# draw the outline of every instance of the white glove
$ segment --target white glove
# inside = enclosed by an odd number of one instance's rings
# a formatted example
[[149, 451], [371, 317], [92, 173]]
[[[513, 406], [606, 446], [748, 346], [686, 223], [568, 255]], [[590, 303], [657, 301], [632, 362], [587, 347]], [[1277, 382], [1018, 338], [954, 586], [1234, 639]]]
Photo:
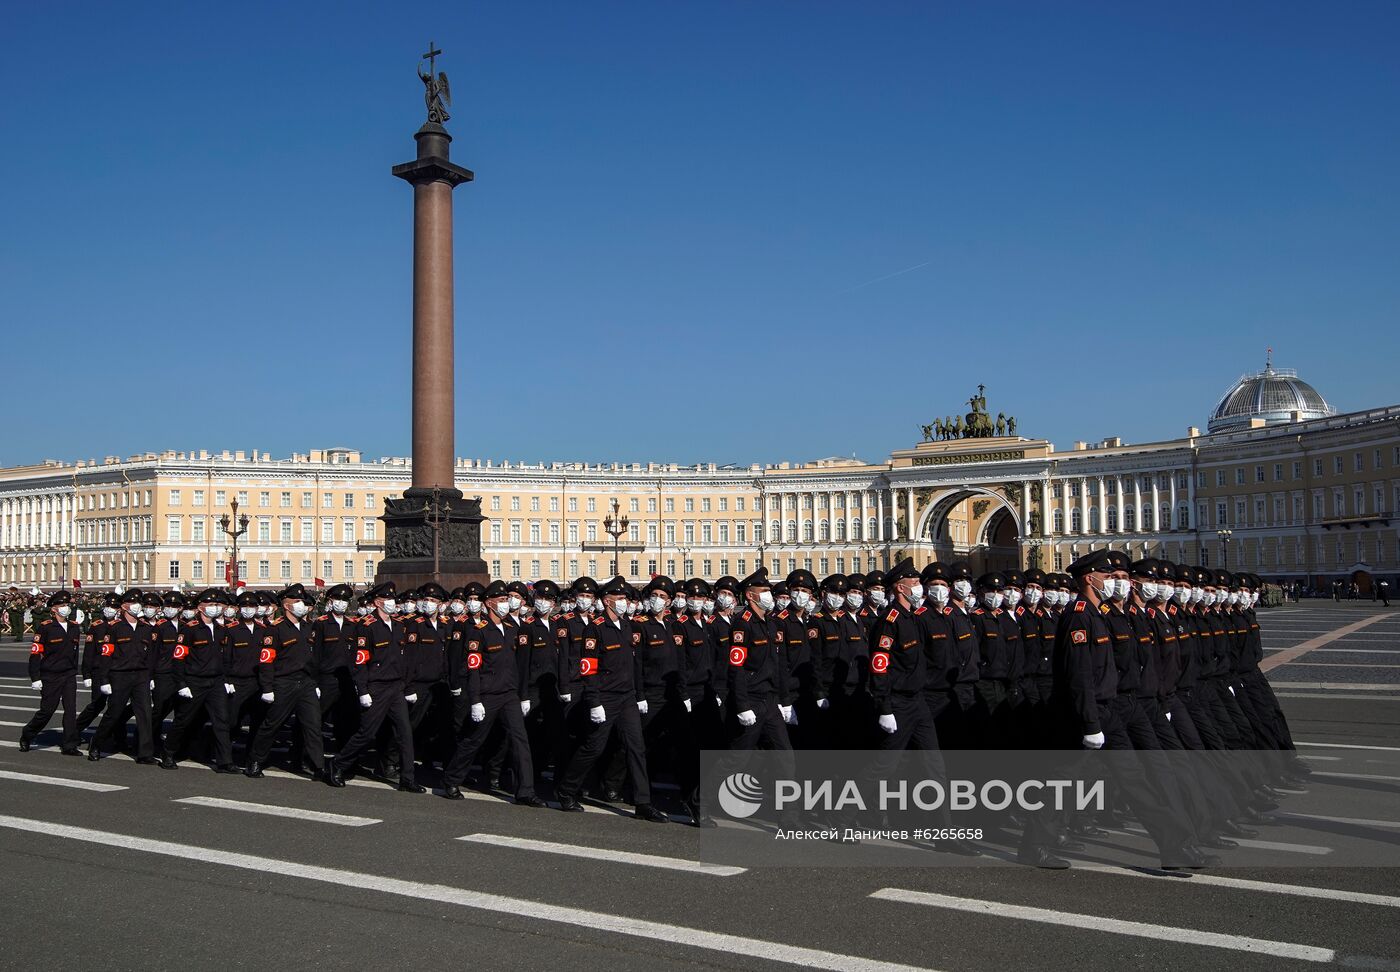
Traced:
[[455, 688], [450, 690], [450, 694], [454, 697], [460, 697], [463, 690], [459, 688]]
[[531, 709], [531, 704], [529, 700], [521, 700], [520, 704], [522, 716], [528, 715]]
[[797, 725], [797, 718], [792, 705], [783, 706], [779, 706], [780, 715], [785, 723], [791, 725]]
[[37, 690], [42, 688], [42, 680], [36, 680], [31, 683], [31, 689]]
[[92, 685], [92, 678], [84, 678], [83, 681], [83, 687], [86, 689], [91, 689]]
[[603, 706], [595, 706], [590, 709], [589, 714], [590, 721], [595, 724], [603, 724], [606, 720], [606, 714]]
[[1100, 731], [1091, 735], [1084, 735], [1082, 739], [1082, 744], [1087, 748], [1098, 750], [1102, 748], [1105, 742], [1105, 738], [1104, 733]]
[[180, 689], [177, 693], [178, 696], [188, 699], [192, 699], [193, 695], [192, 691], [188, 686]]
[[318, 687], [314, 689], [316, 698], [319, 699], [321, 698], [321, 691]]
[[724, 705], [723, 697], [718, 694], [715, 695], [715, 700], [717, 707], [723, 709]]
[[1233, 686], [1227, 685], [1227, 688], [1232, 696], [1236, 694], [1234, 689]]
[[756, 716], [753, 710], [749, 709], [737, 714], [737, 718], [741, 726], [750, 727], [756, 723]]
[[155, 681], [151, 680], [149, 684], [149, 689], [154, 692], [155, 686]]
[[827, 710], [829, 707], [829, 699], [825, 698], [821, 698], [816, 701], [816, 705], [819, 710]]
[[267, 692], [260, 695], [261, 700], [266, 703], [272, 703], [275, 698], [275, 692]]
[[412, 693], [405, 696], [405, 701], [411, 704], [416, 703], [418, 697], [416, 693]]
[[689, 713], [692, 711], [692, 702], [689, 698], [682, 700], [686, 711]]
[[226, 693], [230, 695], [234, 694], [236, 690], [234, 685], [231, 683], [225, 683], [224, 686]]
[[648, 712], [648, 701], [644, 699], [638, 701], [637, 704], [638, 710], [641, 715], [646, 715]]
[[1169, 723], [1171, 720], [1172, 716], [1170, 712], [1165, 712], [1167, 713], [1164, 713], [1166, 719]]
[[473, 722], [478, 723], [484, 721], [485, 715], [485, 708], [483, 703], [476, 703], [471, 706], [470, 715]]
[[880, 729], [889, 734], [895, 733], [898, 729], [896, 717], [892, 714], [879, 715], [878, 724]]
[[563, 694], [559, 694], [558, 698], [561, 702], [568, 703], [572, 702], [572, 693], [565, 693]]
[[358, 700], [361, 707], [368, 708], [372, 706], [373, 700], [370, 694], [367, 693], [360, 696]]
[[112, 693], [112, 688], [110, 684], [103, 684], [100, 688], [100, 693], [109, 697]]

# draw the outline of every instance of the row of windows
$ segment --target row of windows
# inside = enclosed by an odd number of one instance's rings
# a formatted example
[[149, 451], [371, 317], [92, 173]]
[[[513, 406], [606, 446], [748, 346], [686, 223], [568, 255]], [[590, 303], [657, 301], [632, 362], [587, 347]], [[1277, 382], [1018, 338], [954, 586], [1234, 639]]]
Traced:
[[[502, 495], [491, 495], [488, 501], [489, 511], [496, 512], [502, 511]], [[626, 513], [641, 513], [640, 498], [633, 497], [628, 500]], [[522, 511], [522, 497], [514, 494], [509, 500], [509, 510], [513, 512]], [[529, 498], [529, 512], [541, 512], [541, 497], [532, 494]], [[697, 509], [697, 500], [693, 497], [683, 498], [683, 511], [694, 513]], [[706, 496], [698, 500], [698, 512], [712, 512], [712, 500]], [[722, 497], [715, 500], [715, 511], [729, 512], [729, 497]], [[595, 497], [585, 497], [584, 502], [584, 512], [597, 512], [597, 501]], [[574, 496], [567, 499], [567, 512], [579, 512], [579, 497]], [[742, 496], [734, 497], [734, 512], [746, 511], [746, 499]], [[549, 496], [547, 509], [551, 512], [559, 512], [559, 496]], [[658, 499], [650, 496], [647, 500], [647, 513], [658, 513]], [[675, 512], [675, 498], [665, 498], [661, 508], [666, 512]]]
[[[620, 572], [631, 578], [651, 577], [660, 572], [676, 579], [696, 576], [711, 579], [726, 575], [743, 576], [749, 572], [750, 562], [747, 558], [669, 558], [662, 560], [652, 558], [645, 561], [646, 574], [642, 573], [643, 560], [633, 557], [622, 562], [622, 572], [613, 558], [569, 559], [567, 577], [561, 574], [562, 560], [493, 559], [489, 562], [492, 577], [504, 577], [510, 580], [530, 580], [546, 578], [557, 581], [572, 580], [583, 573], [594, 577], [609, 577]], [[863, 559], [859, 555], [830, 557], [773, 558], [769, 569], [775, 574], [789, 573], [801, 567], [824, 576], [832, 572], [847, 573], [848, 562], [851, 572], [876, 570], [877, 556], [870, 555]], [[548, 573], [541, 572], [547, 565]]]
[[[356, 494], [352, 492], [339, 493], [322, 492], [321, 508], [336, 508], [353, 509], [357, 507]], [[207, 494], [205, 489], [192, 489], [190, 506], [204, 508]], [[184, 489], [169, 489], [168, 506], [183, 506]], [[257, 492], [258, 508], [267, 508], [272, 506], [273, 491], [267, 490]], [[278, 507], [283, 508], [292, 508], [294, 491], [278, 491]], [[213, 506], [217, 509], [228, 505], [228, 490], [214, 490]], [[300, 491], [300, 508], [313, 508], [313, 492]], [[235, 491], [235, 498], [240, 507], [248, 507], [250, 492], [245, 490]], [[377, 510], [376, 493], [364, 493], [364, 509]], [[148, 499], [149, 503], [149, 491], [145, 491]]]
[[[1190, 510], [1187, 504], [1178, 505], [1176, 520], [1173, 524], [1170, 504], [1164, 504], [1160, 507], [1158, 519], [1154, 520], [1152, 507], [1142, 507], [1142, 530], [1173, 529], [1190, 529]], [[1083, 533], [1083, 515], [1081, 507], [1071, 507], [1069, 519], [1071, 533]], [[1126, 531], [1138, 530], [1136, 509], [1130, 506], [1123, 508], [1123, 519], [1122, 528]], [[1119, 530], [1119, 512], [1117, 506], [1109, 506], [1105, 508], [1106, 531], [1115, 531]], [[1090, 506], [1088, 510], [1088, 532], [1099, 532], [1101, 526], [1098, 506]], [[1055, 508], [1052, 513], [1052, 533], [1066, 533], [1064, 527], [1065, 519], [1063, 509]]]
[[[1236, 467], [1233, 471], [1233, 485], [1245, 485], [1249, 481], [1257, 483], [1284, 481], [1286, 470], [1293, 481], [1303, 479], [1304, 460], [1295, 460], [1288, 463], [1257, 464], [1253, 466], [1251, 477], [1248, 467]], [[1312, 477], [1322, 478], [1329, 467], [1332, 475], [1346, 475], [1348, 466], [1346, 454], [1334, 454], [1329, 464], [1323, 457], [1313, 457], [1312, 462]], [[1367, 468], [1367, 454], [1364, 450], [1351, 453], [1350, 472], [1364, 472]], [[1383, 448], [1376, 448], [1370, 451], [1370, 469], [1377, 470], [1385, 468]], [[1216, 469], [1214, 479], [1216, 487], [1227, 487], [1229, 477], [1227, 469]], [[1392, 466], [1400, 466], [1400, 445], [1393, 448]], [[1205, 488], [1207, 484], [1207, 473], [1199, 472], [1197, 482], [1199, 488]]]
[[[294, 531], [294, 521], [290, 518], [282, 518], [277, 525], [277, 542], [311, 544], [316, 540], [315, 520], [305, 517], [299, 521], [299, 529]], [[340, 521], [340, 543], [353, 543], [360, 539], [372, 542], [377, 539], [377, 518], [344, 518]], [[271, 518], [259, 518], [250, 528], [251, 540], [265, 544], [273, 542], [273, 524]], [[183, 543], [183, 516], [167, 516], [166, 540], [171, 543]], [[206, 543], [206, 522], [204, 516], [190, 518], [190, 543]], [[320, 520], [320, 543], [336, 543], [336, 519], [324, 518]], [[223, 543], [224, 535], [221, 527], [216, 523], [209, 526], [209, 538]], [[361, 523], [360, 535], [357, 539], [357, 523]]]

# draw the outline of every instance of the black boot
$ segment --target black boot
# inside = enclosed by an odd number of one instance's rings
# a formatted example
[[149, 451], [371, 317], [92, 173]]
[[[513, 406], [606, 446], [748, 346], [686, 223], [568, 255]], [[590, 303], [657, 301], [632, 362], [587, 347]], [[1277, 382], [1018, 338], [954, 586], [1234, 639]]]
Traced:
[[95, 746], [90, 746], [87, 753], [87, 760], [95, 762], [101, 758], [99, 752]]
[[638, 820], [655, 823], [665, 823], [669, 822], [669, 817], [651, 804], [637, 804], [635, 810], [635, 815]]
[[177, 764], [173, 756], [169, 752], [162, 754], [159, 764], [162, 769], [171, 770], [178, 769]]
[[221, 763], [214, 766], [214, 772], [218, 774], [234, 774], [238, 772], [238, 769], [236, 765], [232, 763]]
[[253, 760], [246, 766], [245, 775], [249, 778], [263, 778], [264, 775], [261, 764], [257, 761]]
[[27, 737], [21, 736], [19, 743], [19, 751], [23, 753], [30, 751], [31, 745], [31, 740]]
[[458, 785], [446, 784], [443, 790], [443, 798], [450, 800], [461, 800], [465, 799], [464, 795]]
[[404, 792], [421, 794], [426, 792], [426, 788], [412, 780], [401, 779], [397, 785], [397, 790]]
[[1066, 869], [1070, 867], [1069, 862], [1054, 855], [1049, 849], [1042, 846], [1037, 846], [1028, 850], [1022, 849], [1017, 856], [1017, 862], [1023, 865], [1046, 869]]
[[584, 812], [584, 808], [575, 796], [560, 794], [558, 796], [560, 810], [566, 812]]
[[514, 802], [516, 805], [534, 808], [542, 808], [547, 807], [547, 803], [541, 799], [536, 795], [533, 794], [528, 796], [520, 797], [515, 798]]

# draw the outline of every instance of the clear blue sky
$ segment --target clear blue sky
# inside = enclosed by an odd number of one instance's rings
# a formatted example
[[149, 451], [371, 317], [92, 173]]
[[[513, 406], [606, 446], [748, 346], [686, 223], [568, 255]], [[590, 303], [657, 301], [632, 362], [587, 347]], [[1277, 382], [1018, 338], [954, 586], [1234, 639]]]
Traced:
[[8, 4], [0, 60], [0, 351], [5, 422], [0, 464], [176, 448], [299, 450], [346, 443], [374, 456], [408, 454], [411, 190], [388, 171], [410, 157], [424, 107], [414, 65], [431, 37], [452, 80], [454, 158], [478, 174], [456, 193], [458, 455], [517, 460], [775, 461], [854, 453], [872, 460], [918, 440], [918, 424], [955, 411], [982, 381], [992, 410], [1017, 414], [1021, 432], [1056, 440], [1169, 438], [1198, 423], [1238, 373], [1262, 366], [1267, 345], [1344, 410], [1400, 403], [1400, 3], [1059, 3], [647, 2], [631, 3], [274, 3]]

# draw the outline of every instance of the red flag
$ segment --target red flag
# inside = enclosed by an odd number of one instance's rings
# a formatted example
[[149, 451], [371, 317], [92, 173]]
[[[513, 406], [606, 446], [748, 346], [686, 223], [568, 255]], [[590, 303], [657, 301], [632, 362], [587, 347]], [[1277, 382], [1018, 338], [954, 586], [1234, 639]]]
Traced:
[[74, 589], [81, 589], [81, 584], [80, 579], [74, 578], [72, 582]]
[[225, 586], [232, 585], [233, 567], [232, 561], [230, 562], [226, 564], [225, 573]]
[[320, 588], [325, 586], [325, 582], [322, 578], [316, 577], [314, 580], [314, 587]]

